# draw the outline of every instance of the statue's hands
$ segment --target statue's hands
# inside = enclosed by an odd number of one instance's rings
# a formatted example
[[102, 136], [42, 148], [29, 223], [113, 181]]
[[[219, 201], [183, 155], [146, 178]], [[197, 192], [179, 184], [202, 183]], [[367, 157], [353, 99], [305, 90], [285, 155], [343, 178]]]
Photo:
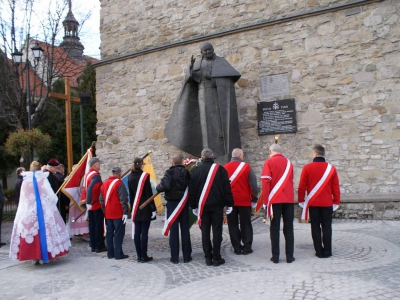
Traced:
[[191, 59], [191, 66], [190, 66], [192, 69], [195, 62], [195, 59], [192, 54]]

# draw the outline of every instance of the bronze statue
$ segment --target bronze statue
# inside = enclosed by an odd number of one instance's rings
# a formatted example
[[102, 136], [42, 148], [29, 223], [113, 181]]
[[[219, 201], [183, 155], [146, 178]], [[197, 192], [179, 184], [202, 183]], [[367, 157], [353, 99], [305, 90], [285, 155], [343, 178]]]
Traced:
[[165, 134], [171, 144], [180, 149], [196, 157], [200, 157], [202, 149], [210, 147], [213, 151], [217, 162], [223, 163], [229, 161], [231, 152], [235, 148], [241, 148], [240, 135], [235, 90], [234, 83], [242, 76], [223, 58], [215, 55], [213, 47], [210, 43], [204, 43], [201, 47], [202, 59], [196, 63], [192, 55], [188, 74], [186, 75], [185, 83], [175, 104], [170, 117], [166, 125]]

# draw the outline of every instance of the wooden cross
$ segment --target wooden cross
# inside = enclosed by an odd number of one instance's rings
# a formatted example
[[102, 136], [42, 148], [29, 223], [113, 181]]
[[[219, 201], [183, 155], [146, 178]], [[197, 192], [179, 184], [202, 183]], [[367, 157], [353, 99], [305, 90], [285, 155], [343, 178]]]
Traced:
[[72, 170], [73, 160], [72, 138], [72, 134], [71, 111], [71, 101], [77, 102], [79, 103], [80, 102], [80, 98], [74, 97], [71, 96], [70, 89], [70, 78], [66, 77], [68, 78], [65, 78], [65, 94], [66, 95], [52, 92], [50, 92], [49, 96], [53, 98], [64, 100], [65, 100], [65, 104], [66, 126], [66, 130], [67, 150], [68, 172], [69, 174]]

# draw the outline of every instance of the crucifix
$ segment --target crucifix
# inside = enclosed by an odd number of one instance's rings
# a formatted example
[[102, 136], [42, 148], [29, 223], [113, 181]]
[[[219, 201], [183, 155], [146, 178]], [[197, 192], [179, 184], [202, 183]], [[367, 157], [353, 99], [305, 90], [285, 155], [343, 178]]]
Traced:
[[70, 89], [70, 78], [66, 76], [65, 81], [65, 94], [61, 94], [52, 92], [50, 92], [49, 96], [53, 98], [64, 100], [65, 100], [65, 106], [66, 126], [66, 130], [67, 150], [68, 172], [69, 174], [72, 170], [73, 160], [72, 138], [72, 134], [71, 111], [71, 101], [80, 103], [80, 98], [75, 97], [71, 96]]

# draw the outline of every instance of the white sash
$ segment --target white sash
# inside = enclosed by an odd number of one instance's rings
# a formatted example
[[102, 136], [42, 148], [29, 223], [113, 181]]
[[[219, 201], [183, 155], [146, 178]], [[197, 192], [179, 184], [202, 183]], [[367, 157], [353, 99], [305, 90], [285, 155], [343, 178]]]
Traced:
[[168, 219], [167, 218], [167, 211], [165, 211], [165, 223], [162, 232], [163, 235], [168, 236], [170, 228], [177, 218], [185, 205], [188, 199], [188, 187], [187, 187], [182, 198], [177, 206]]
[[231, 184], [231, 187], [234, 181], [237, 177], [243, 168], [244, 168], [245, 164], [244, 162], [241, 162], [236, 169], [229, 179]]
[[321, 187], [327, 179], [330, 172], [332, 168], [332, 165], [328, 163], [327, 167], [322, 177], [307, 196], [304, 203], [304, 206], [302, 214], [302, 219], [304, 220], [306, 216], [306, 211], [307, 213], [308, 209], [309, 202], [311, 199]]
[[199, 220], [201, 225], [201, 217], [203, 209], [204, 204], [203, 203], [205, 200], [206, 196], [208, 196], [207, 189], [208, 191], [208, 193], [212, 185], [211, 178], [213, 174], [215, 169], [218, 168], [219, 165], [215, 163], [213, 163], [208, 173], [206, 181], [204, 186], [199, 200], [198, 213], [198, 222]]
[[271, 200], [280, 189], [285, 181], [289, 173], [290, 167], [290, 162], [287, 158], [287, 164], [284, 173], [277, 183], [271, 191], [268, 198], [268, 206], [270, 206], [266, 209], [269, 209], [269, 215], [272, 216], [273, 216], [272, 203], [270, 203]]
[[107, 191], [106, 197], [105, 200], [105, 207], [107, 203], [111, 192], [113, 187], [115, 184], [115, 183], [119, 181], [119, 179], [114, 179], [112, 183], [110, 185]]

